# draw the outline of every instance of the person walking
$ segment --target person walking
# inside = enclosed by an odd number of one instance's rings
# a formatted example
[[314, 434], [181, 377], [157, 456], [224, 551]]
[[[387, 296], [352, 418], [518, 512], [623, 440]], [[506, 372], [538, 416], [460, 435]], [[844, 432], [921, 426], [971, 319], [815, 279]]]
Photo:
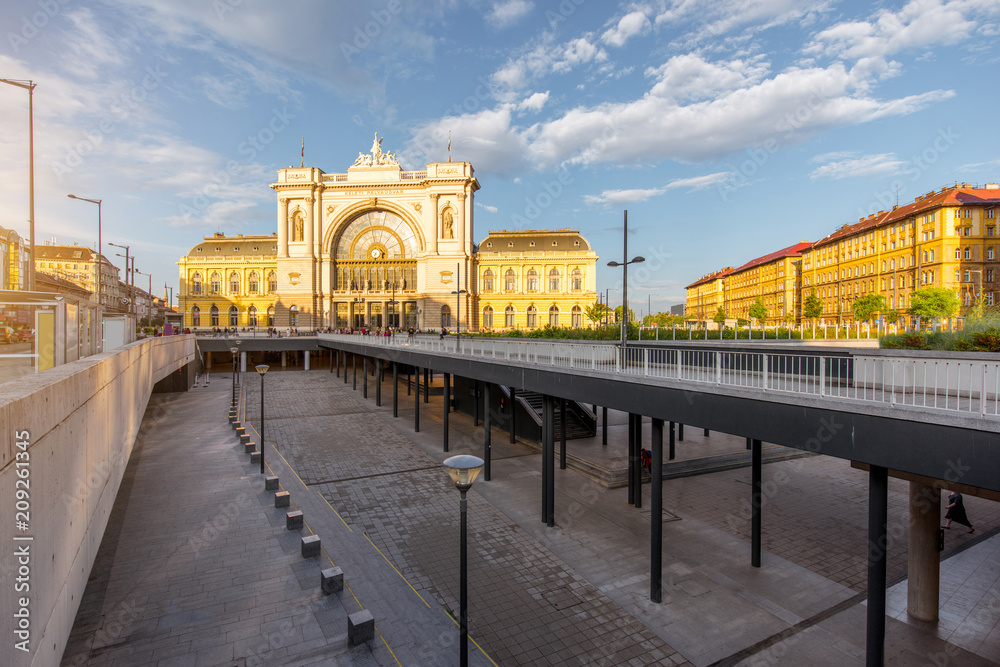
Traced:
[[946, 515], [947, 523], [943, 528], [950, 529], [952, 521], [954, 521], [969, 528], [969, 533], [974, 533], [975, 531], [967, 516], [964, 506], [962, 494], [958, 492], [954, 492], [949, 495]]

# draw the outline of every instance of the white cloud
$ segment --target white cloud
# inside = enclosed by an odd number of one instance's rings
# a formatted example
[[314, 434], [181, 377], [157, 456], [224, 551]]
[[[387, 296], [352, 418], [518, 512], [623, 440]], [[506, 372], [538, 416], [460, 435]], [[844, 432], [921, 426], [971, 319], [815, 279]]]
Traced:
[[479, 202], [475, 202], [475, 206], [484, 210], [491, 213], [498, 213], [498, 207], [490, 205], [483, 204]]
[[518, 110], [525, 111], [540, 111], [547, 101], [549, 97], [549, 91], [537, 92], [526, 98], [518, 105]]
[[618, 205], [639, 202], [661, 195], [672, 189], [686, 189], [691, 192], [707, 188], [730, 179], [733, 175], [729, 172], [719, 172], [711, 174], [683, 179], [676, 179], [659, 188], [606, 190], [599, 195], [584, 195], [584, 201], [588, 206], [603, 206]]
[[756, 59], [712, 63], [695, 54], [685, 54], [673, 57], [658, 68], [648, 68], [645, 74], [658, 80], [649, 93], [658, 97], [675, 100], [702, 100], [716, 98], [719, 94], [745, 88], [758, 83], [765, 77], [768, 71], [768, 65]]
[[582, 36], [560, 43], [555, 43], [551, 34], [544, 35], [539, 43], [523, 54], [509, 60], [492, 75], [492, 79], [498, 87], [498, 97], [505, 102], [512, 101], [512, 93], [521, 90], [535, 80], [553, 73], [566, 74], [580, 65], [605, 62], [608, 57], [606, 51], [594, 43], [592, 34], [588, 33]]
[[654, 22], [657, 27], [679, 26], [683, 28], [684, 36], [679, 43], [691, 45], [717, 38], [749, 25], [749, 32], [753, 33], [791, 23], [809, 24], [815, 21], [816, 16], [826, 11], [832, 3], [828, 0], [660, 0]]
[[905, 161], [897, 159], [894, 153], [877, 154], [860, 156], [855, 154], [842, 152], [818, 156], [812, 161], [827, 162], [809, 174], [811, 179], [831, 178], [836, 179], [876, 176], [898, 173], [906, 165]]
[[529, 0], [506, 0], [493, 3], [489, 12], [486, 16], [486, 21], [498, 28], [504, 28], [512, 25], [531, 12], [534, 7], [534, 3]]
[[650, 22], [643, 11], [637, 10], [623, 16], [616, 25], [603, 33], [601, 37], [602, 41], [610, 46], [621, 47], [631, 38], [648, 31], [651, 26]]

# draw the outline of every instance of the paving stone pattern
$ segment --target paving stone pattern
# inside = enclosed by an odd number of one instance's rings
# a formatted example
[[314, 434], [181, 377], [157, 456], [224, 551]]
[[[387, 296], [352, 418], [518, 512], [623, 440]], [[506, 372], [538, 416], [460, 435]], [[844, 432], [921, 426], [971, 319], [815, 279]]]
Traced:
[[[359, 401], [360, 394], [318, 372], [280, 375], [265, 390], [267, 415], [309, 406], [309, 418], [279, 420], [272, 430], [269, 419], [266, 431], [306, 483], [341, 480], [316, 486], [349, 525], [362, 529], [420, 593], [431, 596], [457, 616], [459, 591], [459, 496], [440, 464], [382, 421], [374, 412], [373, 385], [369, 387], [369, 402]], [[498, 664], [566, 665], [687, 664], [677, 652], [472, 490], [469, 494], [469, 538], [470, 634]], [[391, 402], [391, 393], [383, 391], [383, 406]]]

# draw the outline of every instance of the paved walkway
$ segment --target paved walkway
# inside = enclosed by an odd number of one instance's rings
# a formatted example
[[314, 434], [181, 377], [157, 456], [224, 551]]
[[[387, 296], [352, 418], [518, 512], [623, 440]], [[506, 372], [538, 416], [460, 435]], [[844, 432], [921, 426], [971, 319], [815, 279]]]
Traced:
[[[401, 383], [400, 419], [391, 417], [391, 382], [383, 384], [383, 407], [375, 408], [373, 383], [367, 399], [324, 370], [267, 374], [267, 461], [304, 514], [309, 528], [324, 539], [323, 567], [341, 565], [351, 590], [328, 598], [318, 592], [319, 563], [298, 555], [298, 532], [284, 530], [284, 510], [275, 510], [223, 417], [230, 387], [227, 376], [216, 374], [211, 389], [153, 399], [63, 664], [455, 664], [457, 629], [449, 613], [457, 609], [457, 493], [439, 464], [450, 453], [482, 453], [482, 432], [467, 415], [451, 414], [451, 452], [441, 451], [441, 396], [421, 405], [421, 433], [413, 434], [413, 401]], [[764, 548], [763, 568], [749, 567], [749, 470], [736, 470], [665, 482], [664, 604], [649, 603], [649, 485], [644, 510], [628, 507], [625, 489], [608, 489], [577, 472], [556, 470], [556, 528], [540, 523], [540, 454], [494, 431], [493, 481], [479, 480], [469, 495], [470, 634], [486, 653], [474, 652], [474, 664], [863, 664], [865, 622], [854, 561], [864, 556], [865, 474], [821, 456], [767, 465], [765, 469]], [[991, 616], [971, 606], [963, 622], [946, 620], [933, 629], [888, 619], [888, 664], [931, 664], [938, 653], [954, 664], [990, 664], [997, 656], [996, 618], [1000, 588], [994, 580], [980, 604]], [[949, 546], [973, 539], [979, 544], [942, 565], [942, 604], [949, 604], [944, 577], [968, 573], [954, 588], [953, 608], [964, 607], [997, 567], [997, 540], [950, 531]], [[370, 645], [346, 647], [346, 616], [363, 605], [373, 611], [380, 634]], [[995, 504], [967, 497], [967, 506], [980, 534], [1000, 525]], [[259, 419], [258, 379], [250, 376], [244, 405], [251, 425]], [[677, 449], [740, 446], [698, 443], [702, 430], [688, 429]], [[890, 568], [905, 564], [905, 535], [890, 546]], [[951, 565], [987, 546], [990, 554], [960, 568]], [[890, 503], [898, 503], [906, 487], [893, 482]], [[890, 504], [890, 523], [906, 520], [898, 505]], [[625, 446], [613, 436], [609, 456]]]

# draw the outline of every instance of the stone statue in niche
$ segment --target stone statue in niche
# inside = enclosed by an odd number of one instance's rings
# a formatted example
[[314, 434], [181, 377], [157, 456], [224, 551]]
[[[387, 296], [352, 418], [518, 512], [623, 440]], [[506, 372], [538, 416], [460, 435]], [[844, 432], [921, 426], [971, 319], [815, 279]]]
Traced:
[[442, 238], [447, 239], [454, 239], [454, 219], [452, 210], [448, 207], [444, 212], [442, 218]]
[[292, 226], [292, 242], [302, 242], [304, 239], [304, 217], [301, 210], [296, 210], [293, 215]]

